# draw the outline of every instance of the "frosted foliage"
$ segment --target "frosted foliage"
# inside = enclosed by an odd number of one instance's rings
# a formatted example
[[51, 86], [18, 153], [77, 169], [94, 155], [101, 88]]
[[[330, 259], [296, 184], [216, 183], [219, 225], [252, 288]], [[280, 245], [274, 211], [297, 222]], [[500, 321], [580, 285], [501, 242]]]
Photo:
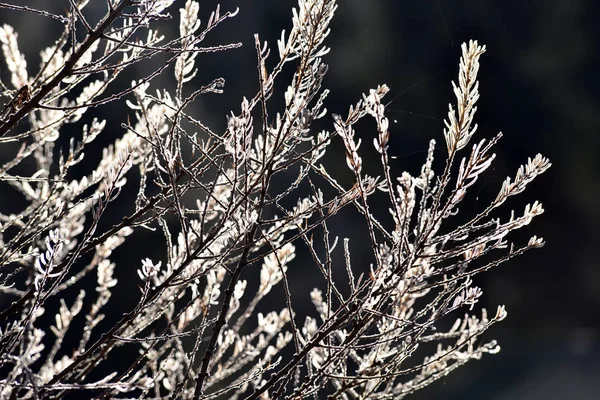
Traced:
[[[461, 208], [495, 160], [494, 146], [501, 137], [477, 138], [475, 118], [480, 92], [477, 77], [485, 47], [473, 41], [464, 44], [444, 131], [434, 132], [420, 169], [393, 174], [390, 165], [393, 138], [384, 98], [391, 90], [385, 83], [368, 90], [343, 115], [327, 114], [327, 89], [322, 88], [327, 69], [329, 25], [338, 6], [334, 0], [300, 0], [290, 14], [291, 28], [282, 32], [274, 50], [256, 34], [256, 91], [239, 100], [239, 109], [223, 113], [221, 132], [203, 120], [194, 100], [223, 94], [225, 79], [206, 76], [203, 54], [237, 49], [242, 43], [218, 43], [218, 32], [227, 29], [238, 10], [204, 9], [200, 1], [146, 0], [61, 0], [63, 13], [2, 3], [0, 7], [60, 22], [65, 30], [29, 61], [19, 47], [19, 35], [7, 20], [0, 27], [3, 72], [1, 81], [0, 145], [6, 161], [0, 168], [1, 193], [20, 198], [12, 212], [0, 209], [0, 398], [243, 399], [400, 399], [434, 382], [469, 361], [501, 350], [496, 340], [482, 341], [481, 334], [508, 315], [503, 305], [490, 314], [479, 303], [486, 295], [476, 284], [476, 275], [545, 243], [536, 235], [523, 243], [513, 242], [511, 233], [530, 224], [545, 210], [537, 200], [518, 211], [496, 212], [551, 166], [539, 153], [499, 184], [497, 197], [478, 214], [462, 214]], [[367, 240], [359, 243], [328, 228], [342, 210], [362, 219]], [[108, 102], [121, 106], [128, 116], [121, 121], [104, 121], [96, 111]], [[335, 176], [320, 163], [329, 156], [345, 168], [346, 176]], [[357, 245], [371, 251], [371, 260], [352, 258]], [[133, 246], [149, 237], [163, 244], [159, 249]], [[357, 123], [364, 118], [371, 122], [372, 131], [358, 132]], [[327, 150], [333, 142], [345, 148], [345, 154], [330, 154]], [[115, 295], [125, 293], [137, 304], [119, 303]], [[125, 252], [139, 261], [132, 264], [119, 258]], [[157, 87], [158, 76], [173, 81], [165, 87]], [[298, 306], [302, 301], [312, 303], [310, 311]]]

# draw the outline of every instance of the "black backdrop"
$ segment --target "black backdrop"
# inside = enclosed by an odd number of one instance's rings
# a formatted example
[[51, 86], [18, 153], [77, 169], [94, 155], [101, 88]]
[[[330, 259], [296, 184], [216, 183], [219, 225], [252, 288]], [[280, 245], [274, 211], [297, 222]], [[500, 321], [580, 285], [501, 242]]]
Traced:
[[[590, 0], [534, 1], [426, 0], [341, 0], [328, 42], [332, 50], [325, 60], [331, 66], [324, 85], [333, 91], [327, 104], [329, 110], [343, 114], [367, 90], [383, 82], [392, 88], [389, 117], [392, 122], [391, 152], [399, 157], [393, 167], [395, 174], [405, 170], [416, 172], [423, 160], [429, 139], [433, 137], [443, 146], [442, 130], [448, 102], [453, 101], [450, 80], [455, 79], [461, 43], [473, 38], [488, 46], [480, 71], [479, 134], [489, 138], [500, 130], [505, 134], [497, 149], [498, 159], [494, 170], [478, 185], [478, 198], [470, 206], [477, 210], [478, 202], [496, 194], [502, 180], [539, 151], [550, 158], [554, 166], [509, 207], [521, 210], [523, 204], [539, 198], [547, 212], [533, 223], [526, 233], [545, 237], [547, 246], [501, 266], [474, 281], [484, 289], [483, 305], [494, 310], [496, 304], [507, 304], [508, 318], [485, 335], [485, 339], [497, 338], [503, 349], [499, 354], [474, 361], [411, 398], [470, 399], [596, 399], [600, 390], [600, 269], [597, 263], [600, 185], [597, 153], [600, 149], [599, 52], [598, 3]], [[193, 84], [201, 85], [220, 75], [227, 80], [225, 95], [198, 99], [197, 115], [218, 131], [225, 127], [225, 113], [238, 109], [242, 95], [252, 95], [257, 88], [253, 36], [256, 31], [276, 50], [275, 42], [283, 28], [289, 30], [293, 0], [226, 0], [221, 3], [223, 12], [240, 7], [239, 16], [218, 28], [206, 41], [211, 44], [241, 41], [243, 48], [225, 53], [198, 57], [199, 73]], [[22, 49], [30, 60], [30, 74], [39, 61], [38, 50], [50, 44], [58, 28], [54, 23], [20, 13], [1, 11], [0, 22], [13, 24], [19, 33]], [[151, 256], [147, 240], [137, 239], [127, 252], [117, 252], [115, 261], [133, 280], [141, 258]], [[118, 125], [127, 109], [108, 105], [93, 114], [110, 120], [106, 135], [97, 142], [101, 148], [123, 132]], [[334, 234], [359, 235], [364, 228], [359, 219], [339, 219], [332, 228]], [[307, 267], [293, 274], [301, 293], [312, 286], [314, 269]], [[346, 168], [342, 153], [333, 151], [326, 162], [335, 173], [344, 174]], [[63, 9], [68, 2], [22, 1], [15, 3]], [[201, 1], [201, 18], [206, 21], [215, 1]], [[13, 198], [7, 194], [0, 196], [0, 207], [14, 207]], [[372, 124], [359, 134], [369, 144], [374, 133]], [[153, 87], [172, 81], [172, 75], [162, 75]], [[357, 259], [371, 250], [356, 245]], [[115, 299], [132, 302], [127, 293], [118, 293]], [[106, 2], [92, 0], [90, 10]], [[90, 162], [97, 161], [98, 155], [91, 154]]]

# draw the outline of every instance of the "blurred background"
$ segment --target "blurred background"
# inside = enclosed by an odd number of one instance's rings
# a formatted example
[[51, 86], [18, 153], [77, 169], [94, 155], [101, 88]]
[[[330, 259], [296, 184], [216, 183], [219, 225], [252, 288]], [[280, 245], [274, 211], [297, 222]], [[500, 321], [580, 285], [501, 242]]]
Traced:
[[[357, 102], [363, 93], [385, 82], [392, 90], [386, 99], [392, 103], [387, 108], [391, 126], [390, 154], [398, 156], [391, 168], [397, 176], [404, 170], [418, 174], [431, 138], [438, 140], [438, 158], [445, 152], [442, 131], [449, 103], [454, 101], [450, 81], [456, 79], [461, 43], [475, 38], [489, 49], [482, 58], [477, 138], [490, 138], [501, 130], [505, 136], [497, 146], [495, 168], [479, 181], [465, 212], [480, 210], [488, 198], [495, 197], [502, 181], [537, 152], [549, 157], [554, 165], [514, 202], [506, 204], [504, 215], [512, 208], [520, 212], [525, 204], [537, 199], [543, 203], [546, 213], [528, 226], [523, 238], [536, 234], [547, 239], [546, 248], [534, 251], [475, 278], [475, 284], [484, 288], [484, 300], [477, 305], [494, 310], [497, 304], [506, 304], [508, 318], [488, 331], [483, 339], [497, 339], [503, 350], [497, 355], [472, 362], [410, 398], [417, 399], [487, 399], [498, 400], [597, 399], [600, 392], [600, 267], [598, 262], [600, 214], [600, 163], [597, 156], [600, 149], [600, 51], [599, 3], [588, 0], [487, 1], [467, 0], [341, 0], [327, 43], [332, 50], [325, 59], [330, 68], [324, 86], [332, 91], [326, 105], [331, 112], [346, 114], [349, 105]], [[241, 49], [215, 54], [204, 54], [196, 60], [200, 70], [193, 84], [202, 85], [221, 75], [226, 79], [225, 95], [201, 97], [194, 105], [196, 114], [216, 131], [224, 130], [226, 113], [238, 110], [242, 95], [251, 96], [258, 90], [253, 33], [258, 33], [274, 49], [270, 62], [277, 56], [275, 40], [290, 27], [292, 0], [222, 0], [222, 13], [240, 7], [239, 16], [224, 23], [208, 36], [205, 45], [243, 42]], [[0, 22], [13, 24], [19, 34], [21, 48], [28, 58], [31, 74], [37, 69], [40, 48], [50, 45], [60, 27], [56, 22], [2, 10]], [[116, 103], [99, 109], [94, 115], [110, 120], [106, 138], [100, 138], [98, 146], [104, 146], [123, 132], [119, 125], [128, 111]], [[361, 238], [365, 224], [356, 215], [332, 221], [332, 234]], [[295, 262], [308, 264], [291, 273], [298, 286], [297, 293], [308, 293], [319, 274], [301, 255]], [[142, 256], [147, 257], [148, 242], [138, 238], [131, 243], [139, 249], [120, 252], [118, 263], [133, 263], [126, 275], [134, 277]], [[348, 188], [352, 184], [339, 146], [331, 149], [325, 162]], [[22, 1], [12, 3], [63, 10], [69, 2]], [[376, 133], [374, 124], [367, 124], [357, 133], [368, 147]], [[370, 247], [353, 246], [353, 264], [369, 258]], [[201, 19], [206, 21], [217, 2], [201, 1]], [[173, 84], [172, 69], [158, 78], [153, 87]], [[105, 1], [91, 0], [89, 8], [101, 15]], [[11, 207], [11, 198], [6, 194], [0, 197], [0, 207]], [[169, 33], [179, 25], [171, 23], [163, 28]], [[364, 164], [379, 163], [366, 154]], [[331, 129], [331, 118], [326, 117], [323, 128]], [[122, 80], [127, 85], [134, 75]], [[91, 162], [97, 161], [98, 155], [91, 155]], [[128, 293], [119, 293], [124, 302]]]

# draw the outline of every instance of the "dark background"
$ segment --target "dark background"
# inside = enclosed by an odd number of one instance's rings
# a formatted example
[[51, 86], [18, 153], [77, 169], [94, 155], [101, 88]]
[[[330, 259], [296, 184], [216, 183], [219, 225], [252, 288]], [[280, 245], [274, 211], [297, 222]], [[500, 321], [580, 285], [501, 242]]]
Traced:
[[[450, 81], [456, 79], [461, 43], [473, 38], [488, 47], [481, 64], [477, 139], [505, 133], [496, 150], [495, 168], [475, 187], [478, 198], [467, 204], [476, 211], [487, 197], [495, 196], [505, 176], [513, 176], [519, 166], [539, 152], [550, 158], [554, 166], [521, 194], [521, 200], [506, 204], [504, 216], [512, 208], [521, 213], [524, 203], [541, 200], [547, 212], [527, 228], [526, 237], [535, 234], [545, 237], [547, 246], [505, 264], [474, 280], [485, 290], [482, 305], [494, 310], [497, 304], [506, 304], [509, 317], [485, 334], [485, 339], [497, 339], [502, 347], [500, 354], [474, 361], [411, 398], [416, 399], [597, 399], [600, 393], [600, 269], [597, 261], [599, 216], [599, 121], [599, 5], [592, 0], [532, 1], [426, 0], [341, 0], [327, 43], [332, 49], [325, 60], [330, 67], [324, 86], [332, 91], [326, 106], [330, 111], [342, 114], [369, 89], [385, 82], [392, 90], [388, 109], [392, 136], [389, 151], [398, 158], [392, 167], [396, 175], [405, 170], [418, 174], [430, 138], [437, 139], [440, 159], [444, 151], [442, 131], [448, 103], [453, 101]], [[221, 1], [222, 12], [240, 7], [239, 15], [216, 29], [207, 40], [207, 44], [243, 42], [242, 49], [198, 57], [199, 73], [194, 82], [201, 86], [219, 75], [227, 80], [225, 95], [202, 98], [193, 106], [206, 124], [221, 132], [225, 125], [225, 113], [239, 110], [241, 95], [252, 96], [257, 88], [253, 32], [257, 32], [274, 49], [270, 61], [276, 57], [276, 41], [282, 29], [290, 30], [292, 0]], [[0, 22], [9, 22], [19, 31], [21, 47], [30, 61], [29, 70], [31, 75], [39, 62], [38, 51], [56, 38], [57, 23], [19, 13], [1, 11]], [[93, 114], [110, 120], [104, 144], [118, 136], [124, 110], [122, 105], [102, 107]], [[354, 237], [365, 231], [358, 217], [336, 219], [331, 233]], [[308, 264], [299, 272], [290, 271], [302, 291], [313, 286], [315, 270]], [[139, 263], [140, 258], [149, 256], [147, 242], [136, 240], [133, 245], [141, 245], [114, 261]], [[335, 174], [347, 174], [342, 152], [330, 151], [327, 162]], [[18, 1], [13, 4], [39, 5], [60, 12], [68, 2]], [[374, 124], [357, 133], [368, 148], [375, 134]], [[206, 22], [215, 2], [201, 1], [201, 19]], [[353, 247], [355, 263], [370, 252], [370, 248]], [[172, 71], [160, 77], [153, 88], [172, 81]], [[91, 0], [91, 11], [95, 3], [103, 5], [105, 1]], [[0, 196], [4, 207], [10, 199]], [[328, 115], [325, 127], [332, 129]], [[178, 22], [178, 12], [172, 11]]]

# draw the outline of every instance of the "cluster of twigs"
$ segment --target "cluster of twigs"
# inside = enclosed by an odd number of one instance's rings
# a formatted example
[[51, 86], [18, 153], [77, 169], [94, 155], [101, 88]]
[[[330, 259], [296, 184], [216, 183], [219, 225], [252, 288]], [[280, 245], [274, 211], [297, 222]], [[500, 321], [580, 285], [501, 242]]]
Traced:
[[[0, 117], [0, 144], [11, 158], [0, 166], [0, 186], [18, 192], [24, 200], [16, 213], [0, 213], [0, 398], [85, 398], [295, 399], [328, 396], [333, 399], [397, 399], [420, 389], [469, 361], [500, 350], [496, 342], [478, 343], [479, 336], [507, 314], [501, 305], [493, 316], [468, 314], [483, 292], [472, 284], [472, 277], [543, 243], [535, 236], [522, 246], [507, 242], [507, 236], [544, 211], [538, 201], [506, 219], [491, 217], [492, 212], [551, 165], [539, 154], [503, 183], [494, 202], [458, 226], [451, 221], [469, 190], [495, 159], [490, 150], [500, 137], [477, 142], [465, 153], [476, 130], [474, 117], [479, 96], [477, 74], [484, 47], [472, 42], [463, 45], [457, 84], [453, 84], [457, 103], [449, 108], [444, 137], [447, 150], [441, 174], [434, 173], [434, 140], [419, 173], [391, 176], [388, 152], [390, 130], [382, 99], [390, 89], [384, 85], [370, 91], [343, 116], [333, 115], [332, 131], [315, 132], [313, 122], [326, 116], [326, 91], [321, 86], [328, 67], [323, 62], [328, 26], [337, 7], [334, 0], [299, 0], [289, 33], [283, 32], [275, 53], [255, 35], [259, 91], [241, 102], [240, 112], [230, 114], [225, 132], [216, 132], [193, 115], [190, 105], [199, 96], [224, 90], [221, 77], [191, 91], [189, 81], [199, 79], [195, 62], [198, 54], [238, 48], [238, 43], [203, 47], [204, 38], [237, 12], [215, 12], [202, 24], [197, 1], [151, 0], [92, 0], [105, 5], [107, 14], [93, 25], [86, 13], [90, 0], [67, 0], [64, 15], [0, 2], [0, 8], [32, 13], [61, 22], [65, 29], [52, 46], [42, 50], [40, 71], [31, 77], [11, 25], [0, 27], [0, 42], [11, 82], [0, 83], [5, 104]], [[164, 237], [166, 257], [158, 262], [141, 253], [137, 282], [117, 281], [112, 253], [131, 236], [144, 229], [157, 229]], [[330, 238], [328, 223], [342, 207], [352, 207], [364, 217], [375, 261], [369, 266], [352, 266], [349, 239], [336, 251], [337, 238]], [[93, 117], [94, 108], [110, 102], [125, 102], [132, 115], [93, 171], [79, 179], [71, 178], [96, 138], [103, 134], [107, 122]], [[297, 311], [287, 275], [299, 246], [306, 247], [323, 279], [321, 288], [309, 293], [317, 312], [304, 316]], [[366, 176], [354, 125], [367, 116], [376, 122], [373, 144], [381, 159], [380, 176]], [[341, 141], [346, 149], [346, 161], [355, 183], [348, 189], [337, 183], [320, 162], [332, 141]], [[107, 328], [102, 322], [113, 291], [139, 289], [139, 303]], [[166, 61], [125, 88], [112, 85], [123, 71], [161, 54]], [[135, 211], [108, 229], [100, 224], [116, 198], [134, 205]], [[273, 116], [270, 100], [279, 97], [273, 86], [285, 67], [295, 71], [283, 97], [283, 108]], [[122, 348], [136, 348], [137, 358], [98, 378], [108, 359]], [[154, 24], [171, 18], [168, 9], [179, 9], [179, 35], [171, 40], [158, 34]], [[370, 209], [370, 197], [378, 193], [388, 197], [390, 224], [377, 221]], [[260, 304], [277, 284], [284, 287], [286, 300], [266, 314], [257, 311]], [[174, 69], [176, 90], [148, 91], [154, 77]], [[80, 120], [86, 122], [78, 139], [56, 152], [57, 141]], [[270, 182], [285, 171], [295, 173], [287, 190], [276, 192]], [[298, 186], [309, 183], [313, 194], [300, 196], [292, 208], [283, 206], [299, 196]], [[123, 186], [138, 187], [135, 199], [123, 199]], [[49, 327], [39, 323], [42, 315], [55, 312], [55, 323]], [[36, 165], [28, 177], [12, 172], [22, 165]], [[75, 301], [64, 301], [63, 292], [79, 288]], [[444, 332], [439, 321], [455, 317], [456, 323]], [[344, 265], [345, 277], [333, 276], [333, 265]], [[95, 276], [95, 291], [85, 287], [85, 278]], [[267, 68], [267, 57], [276, 57], [274, 69]], [[313, 233], [323, 233], [318, 246]]]

